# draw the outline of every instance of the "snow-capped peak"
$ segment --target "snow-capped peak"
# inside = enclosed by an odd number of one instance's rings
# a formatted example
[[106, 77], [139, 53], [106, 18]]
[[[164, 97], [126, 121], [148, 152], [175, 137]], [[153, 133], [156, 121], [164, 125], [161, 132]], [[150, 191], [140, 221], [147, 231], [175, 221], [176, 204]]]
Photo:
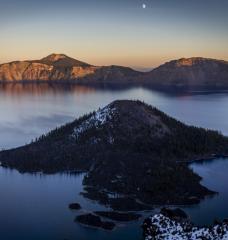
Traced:
[[88, 119], [84, 121], [78, 126], [74, 128], [73, 136], [76, 138], [79, 138], [81, 134], [82, 134], [86, 131], [92, 128], [98, 128], [105, 124], [108, 121], [112, 119], [116, 111], [116, 109], [111, 107], [109, 105], [104, 108], [99, 110], [92, 114], [92, 116]]

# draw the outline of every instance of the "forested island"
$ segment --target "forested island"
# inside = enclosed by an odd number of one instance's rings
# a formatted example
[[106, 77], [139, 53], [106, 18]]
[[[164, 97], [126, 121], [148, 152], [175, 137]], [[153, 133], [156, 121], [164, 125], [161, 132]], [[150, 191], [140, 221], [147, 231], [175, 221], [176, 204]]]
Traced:
[[64, 172], [86, 172], [83, 182], [84, 186], [83, 196], [98, 201], [102, 204], [109, 205], [112, 209], [122, 211], [151, 209], [152, 205], [175, 204], [192, 204], [197, 203], [206, 196], [214, 193], [200, 184], [201, 178], [190, 169], [187, 163], [195, 159], [210, 158], [216, 155], [228, 155], [228, 138], [223, 136], [218, 132], [186, 125], [174, 119], [157, 109], [142, 102], [125, 100], [112, 102], [108, 106], [86, 115], [66, 125], [56, 129], [24, 146], [14, 149], [0, 152], [0, 162], [3, 167], [15, 168], [22, 172], [41, 172], [45, 173]]

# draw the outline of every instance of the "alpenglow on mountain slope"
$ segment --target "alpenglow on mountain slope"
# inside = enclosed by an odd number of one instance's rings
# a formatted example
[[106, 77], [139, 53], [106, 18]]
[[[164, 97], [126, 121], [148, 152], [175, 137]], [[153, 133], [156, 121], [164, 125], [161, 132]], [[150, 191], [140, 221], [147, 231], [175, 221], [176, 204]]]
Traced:
[[115, 66], [99, 67], [88, 64], [69, 57], [63, 54], [52, 54], [40, 60], [26, 61], [20, 61], [8, 63], [0, 65], [0, 81], [5, 82], [22, 82], [31, 81], [35, 82], [46, 81], [79, 82], [83, 80], [83, 83], [93, 83], [99, 81], [109, 81], [122, 82], [132, 80], [136, 77], [138, 77], [140, 73], [129, 68], [125, 67]]
[[[124, 208], [137, 199], [148, 204], [188, 204], [195, 203], [212, 192], [200, 185], [200, 177], [193, 173], [184, 162], [200, 158], [210, 157], [215, 154], [228, 154], [228, 139], [217, 132], [189, 126], [177, 121], [156, 109], [139, 101], [130, 101], [125, 100], [113, 102], [107, 106], [97, 111], [84, 116], [39, 138], [28, 145], [14, 149], [0, 152], [1, 166], [15, 168], [22, 172], [38, 172], [42, 171], [46, 173], [66, 171], [87, 171], [83, 183], [86, 188], [85, 197], [98, 200], [102, 203], [111, 205], [115, 209]], [[119, 198], [110, 199], [110, 192], [118, 194]], [[127, 203], [123, 203], [127, 197]], [[137, 208], [136, 203], [132, 205]]]
[[93, 66], [69, 57], [63, 54], [52, 54], [40, 60], [26, 61], [20, 61], [3, 64], [0, 65], [0, 82], [6, 83], [9, 82], [43, 82], [41, 81], [70, 83], [93, 84], [101, 83], [114, 84], [138, 84], [166, 90], [172, 89], [195, 90], [224, 90], [228, 89], [228, 62], [220, 60], [203, 58], [185, 58], [168, 62], [149, 72], [142, 72], [136, 71], [130, 68], [119, 66]]

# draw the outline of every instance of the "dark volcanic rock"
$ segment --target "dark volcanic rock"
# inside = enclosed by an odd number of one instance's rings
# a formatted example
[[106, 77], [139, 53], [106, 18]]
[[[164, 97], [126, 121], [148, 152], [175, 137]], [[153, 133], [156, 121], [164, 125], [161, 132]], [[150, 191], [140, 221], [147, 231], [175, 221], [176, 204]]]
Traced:
[[80, 204], [76, 203], [71, 203], [73, 204], [69, 204], [69, 208], [72, 210], [80, 210], [81, 208]]
[[187, 219], [188, 217], [186, 213], [182, 210], [180, 208], [172, 209], [166, 208], [162, 208], [160, 212], [160, 213], [169, 218], [174, 219]]
[[137, 220], [142, 216], [140, 214], [132, 213], [122, 213], [113, 211], [109, 212], [101, 211], [96, 211], [95, 214], [100, 216], [103, 217], [116, 221], [121, 221], [125, 222]]
[[76, 217], [75, 221], [85, 225], [93, 227], [102, 228], [106, 230], [112, 230], [115, 226], [116, 225], [112, 222], [104, 222], [100, 220], [102, 219], [98, 216], [96, 216], [92, 214], [84, 214], [86, 215], [81, 215]]
[[215, 193], [200, 185], [200, 179], [185, 163], [195, 159], [200, 159], [222, 154], [227, 156], [228, 150], [228, 138], [215, 131], [189, 126], [173, 119], [157, 109], [138, 101], [129, 101], [116, 101], [101, 109], [78, 119], [45, 135], [41, 136], [38, 140], [20, 148], [0, 152], [0, 161], [3, 167], [17, 168], [20, 172], [28, 172], [41, 171], [45, 173], [63, 171], [87, 171], [83, 181], [84, 186], [90, 186], [83, 195], [110, 206], [115, 210], [121, 211], [125, 210], [146, 210], [153, 204], [190, 204], [199, 202], [203, 197]]

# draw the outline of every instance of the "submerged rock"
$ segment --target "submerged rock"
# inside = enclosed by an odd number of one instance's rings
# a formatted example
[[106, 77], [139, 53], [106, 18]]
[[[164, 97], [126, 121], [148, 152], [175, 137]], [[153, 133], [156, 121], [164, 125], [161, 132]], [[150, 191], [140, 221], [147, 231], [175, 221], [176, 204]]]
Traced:
[[107, 205], [111, 207], [114, 211], [137, 211], [152, 210], [153, 208], [149, 205], [137, 202], [136, 199], [129, 197], [125, 196], [127, 197], [121, 196], [123, 197], [109, 197], [107, 193], [103, 191], [104, 192], [100, 191], [96, 190], [97, 189], [86, 187], [84, 192], [81, 193], [84, 197], [89, 198], [89, 199], [98, 201], [99, 203], [103, 205]]
[[116, 221], [121, 221], [125, 222], [137, 220], [142, 216], [140, 214], [132, 213], [123, 213], [112, 211], [107, 212], [103, 211], [97, 211], [94, 213], [102, 217], [103, 217]]
[[75, 222], [78, 222], [84, 225], [86, 225], [92, 227], [101, 228], [107, 230], [112, 230], [115, 226], [116, 225], [112, 222], [103, 222], [100, 217], [92, 214], [84, 214], [86, 215], [81, 215], [76, 217]]
[[80, 210], [81, 208], [80, 204], [76, 203], [71, 203], [70, 205], [69, 203], [69, 208], [72, 210]]
[[160, 213], [150, 217], [145, 220], [142, 227], [145, 240], [223, 240], [228, 239], [228, 222], [224, 221], [220, 223], [216, 222], [213, 226], [207, 227], [197, 227], [192, 224], [188, 219], [187, 215], [181, 210], [177, 210], [163, 209]]
[[132, 198], [127, 197], [125, 198], [115, 198], [109, 199], [109, 203], [110, 207], [114, 210], [121, 211], [138, 211], [151, 210], [154, 208], [150, 207], [152, 206], [146, 205], [142, 203], [137, 202], [136, 200]]

